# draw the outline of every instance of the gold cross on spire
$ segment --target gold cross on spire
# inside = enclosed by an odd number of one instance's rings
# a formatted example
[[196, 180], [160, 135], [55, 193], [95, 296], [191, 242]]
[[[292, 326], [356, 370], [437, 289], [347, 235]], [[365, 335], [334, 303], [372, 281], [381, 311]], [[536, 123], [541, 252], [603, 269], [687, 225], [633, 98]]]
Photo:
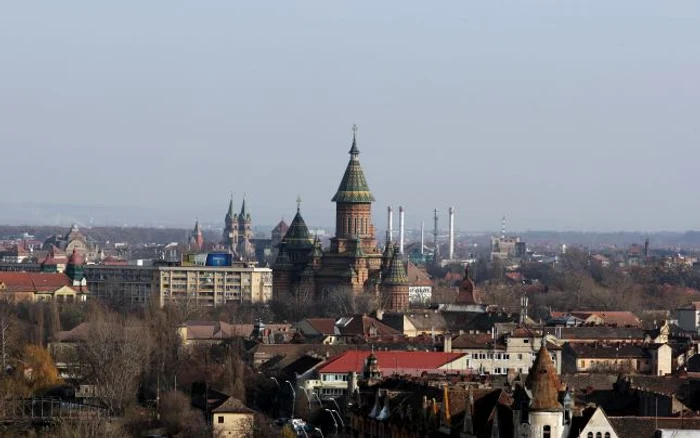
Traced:
[[299, 196], [298, 195], [296, 200], [297, 206], [297, 211], [300, 211], [300, 205], [302, 201], [301, 197]]

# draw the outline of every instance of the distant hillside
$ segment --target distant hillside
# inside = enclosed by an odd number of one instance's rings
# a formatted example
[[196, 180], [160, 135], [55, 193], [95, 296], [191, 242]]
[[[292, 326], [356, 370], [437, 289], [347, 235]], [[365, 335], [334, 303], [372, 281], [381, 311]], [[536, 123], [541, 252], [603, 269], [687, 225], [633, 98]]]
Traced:
[[[124, 242], [132, 244], [145, 243], [151, 243], [164, 244], [172, 242], [183, 242], [190, 231], [185, 229], [171, 228], [113, 227], [81, 227], [81, 231], [90, 238], [100, 243], [109, 242]], [[68, 227], [44, 226], [16, 226], [0, 225], [0, 237], [18, 236], [26, 232], [35, 236], [38, 240], [43, 240], [55, 234], [64, 233], [68, 231]], [[204, 232], [205, 240], [219, 240], [218, 234], [212, 232]]]

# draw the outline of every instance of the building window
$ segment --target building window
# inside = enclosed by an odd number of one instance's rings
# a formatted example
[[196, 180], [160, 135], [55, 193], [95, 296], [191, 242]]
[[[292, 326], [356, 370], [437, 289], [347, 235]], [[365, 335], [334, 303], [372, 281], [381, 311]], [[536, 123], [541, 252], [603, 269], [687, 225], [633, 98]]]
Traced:
[[220, 424], [224, 423], [224, 416], [218, 416], [217, 421]]
[[542, 437], [545, 438], [551, 438], [551, 426], [547, 425], [543, 426], [543, 433]]
[[597, 432], [596, 434], [596, 438], [602, 438], [602, 434], [601, 432]]
[[605, 432], [604, 436], [606, 437], [604, 438], [611, 438], [611, 436], [610, 432]]
[[593, 432], [588, 432], [587, 437], [588, 438], [593, 438]]

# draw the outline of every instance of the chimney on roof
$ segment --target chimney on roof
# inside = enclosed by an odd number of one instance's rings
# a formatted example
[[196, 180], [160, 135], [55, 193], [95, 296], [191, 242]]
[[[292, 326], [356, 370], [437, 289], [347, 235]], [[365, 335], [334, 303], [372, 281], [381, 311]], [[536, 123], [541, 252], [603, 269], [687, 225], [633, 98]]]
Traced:
[[452, 351], [452, 336], [450, 332], [449, 331], [444, 333], [444, 335], [443, 352], [447, 353], [451, 353]]

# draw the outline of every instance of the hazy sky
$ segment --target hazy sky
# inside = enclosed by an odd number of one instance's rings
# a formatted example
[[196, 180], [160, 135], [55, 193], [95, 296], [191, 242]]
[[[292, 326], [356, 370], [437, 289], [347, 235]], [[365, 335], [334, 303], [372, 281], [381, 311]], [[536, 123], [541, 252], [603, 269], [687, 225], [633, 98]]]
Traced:
[[293, 216], [297, 194], [302, 196], [304, 216], [313, 224], [332, 224], [334, 208], [330, 202], [347, 163], [353, 122], [357, 124], [361, 162], [376, 199], [374, 224], [383, 229], [387, 204], [406, 206], [408, 227], [431, 219], [433, 208], [457, 207], [457, 228], [472, 230], [498, 229], [504, 213], [512, 229], [681, 230], [699, 227], [698, 172], [700, 157], [700, 3], [696, 1], [419, 1], [275, 1], [121, 1], [116, 2], [74, 1], [35, 2], [7, 1], [0, 6], [0, 201], [11, 202], [26, 200], [99, 206], [118, 205], [158, 207], [164, 215], [176, 210], [187, 225], [195, 218], [219, 221], [225, 212], [231, 190], [237, 205], [245, 191], [256, 223], [270, 223]]

